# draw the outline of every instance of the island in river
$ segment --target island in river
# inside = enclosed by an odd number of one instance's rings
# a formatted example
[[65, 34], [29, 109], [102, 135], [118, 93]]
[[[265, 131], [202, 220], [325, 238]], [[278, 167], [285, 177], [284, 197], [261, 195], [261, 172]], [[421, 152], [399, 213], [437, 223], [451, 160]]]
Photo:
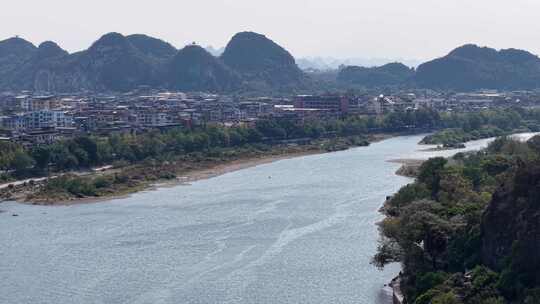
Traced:
[[[388, 304], [392, 293], [383, 287], [401, 270], [396, 263], [381, 272], [369, 263], [377, 248], [378, 233], [376, 224], [384, 217], [378, 211], [386, 198], [412, 179], [393, 174], [401, 165], [387, 161], [394, 159], [424, 159], [434, 156], [450, 156], [456, 151], [421, 152], [418, 143], [423, 136], [406, 136], [393, 138], [364, 147], [339, 152], [311, 155], [277, 161], [194, 182], [187, 186], [166, 187], [137, 193], [110, 203], [83, 204], [64, 206], [34, 206], [9, 202], [0, 205], [0, 236], [4, 241], [0, 271], [4, 283], [0, 287], [0, 302], [5, 303], [235, 303], [343, 303]], [[477, 149], [485, 146], [489, 140], [468, 143], [467, 149]]]

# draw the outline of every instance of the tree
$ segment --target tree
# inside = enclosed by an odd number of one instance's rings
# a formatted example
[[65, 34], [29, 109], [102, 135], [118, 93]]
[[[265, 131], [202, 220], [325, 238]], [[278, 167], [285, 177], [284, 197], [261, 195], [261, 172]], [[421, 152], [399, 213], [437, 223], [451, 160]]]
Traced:
[[88, 165], [90, 165], [97, 164], [99, 160], [98, 153], [98, 148], [96, 143], [93, 139], [89, 137], [84, 136], [82, 137], [78, 137], [74, 139], [74, 141], [80, 148], [86, 152], [87, 159]]
[[462, 303], [456, 296], [453, 292], [449, 292], [437, 296], [432, 300], [432, 304], [460, 304]]
[[444, 157], [436, 157], [430, 159], [422, 164], [419, 171], [418, 181], [425, 184], [432, 192], [433, 195], [437, 193], [439, 189], [440, 173], [446, 165], [447, 161]]
[[42, 170], [44, 170], [48, 168], [49, 163], [51, 159], [51, 152], [49, 148], [47, 147], [42, 146], [38, 146], [38, 147], [32, 150], [32, 156], [35, 161], [36, 167]]
[[17, 150], [14, 154], [13, 158], [11, 162], [11, 167], [15, 170], [17, 174], [22, 174], [33, 167], [34, 163], [34, 160], [25, 152], [21, 150]]

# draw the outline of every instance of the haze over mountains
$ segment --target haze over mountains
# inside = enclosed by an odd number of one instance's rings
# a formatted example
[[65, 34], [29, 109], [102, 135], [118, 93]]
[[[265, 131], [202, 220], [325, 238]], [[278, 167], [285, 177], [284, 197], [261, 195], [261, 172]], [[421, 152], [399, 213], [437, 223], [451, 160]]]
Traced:
[[345, 58], [325, 57], [303, 57], [295, 59], [300, 68], [304, 70], [316, 70], [323, 71], [336, 70], [344, 66], [350, 66], [373, 67], [381, 66], [393, 62], [399, 62], [410, 67], [416, 67], [423, 62], [419, 60], [400, 58], [380, 58], [372, 57], [374, 58], [360, 57]]
[[234, 92], [296, 92], [327, 88], [340, 88], [412, 87], [460, 90], [491, 89], [532, 89], [540, 87], [540, 60], [537, 56], [522, 50], [510, 49], [498, 51], [490, 48], [467, 45], [457, 48], [445, 56], [419, 65], [416, 70], [401, 63], [392, 63], [377, 67], [348, 66], [341, 69], [333, 79], [318, 79], [300, 69], [294, 57], [284, 48], [263, 35], [252, 32], [243, 32], [234, 35], [224, 50], [205, 49], [197, 45], [189, 45], [179, 50], [170, 44], [159, 39], [139, 34], [124, 36], [118, 33], [110, 33], [101, 37], [86, 50], [70, 54], [53, 42], [47, 41], [37, 47], [25, 40], [18, 37], [0, 41], [0, 90], [30, 90], [52, 92], [99, 91], [127, 91], [142, 86], [189, 91]]
[[355, 66], [348, 66], [340, 70], [337, 77], [337, 81], [342, 83], [369, 87], [390, 86], [396, 86], [412, 82], [415, 74], [414, 70], [401, 63], [391, 63], [378, 67], [371, 67], [371, 68]]
[[143, 85], [152, 87], [194, 91], [232, 92], [241, 90], [284, 89], [303, 88], [306, 77], [297, 66], [293, 57], [286, 50], [262, 35], [250, 32], [243, 32], [235, 35], [226, 47], [222, 56], [216, 57], [198, 45], [189, 45], [179, 50], [164, 41], [144, 35], [134, 35], [124, 36], [118, 33], [110, 33], [103, 36], [95, 42], [85, 51], [69, 54], [53, 42], [46, 42], [37, 47], [20, 38], [11, 38], [0, 42], [0, 90], [31, 90], [55, 92], [69, 92], [86, 90], [99, 91], [127, 91]]

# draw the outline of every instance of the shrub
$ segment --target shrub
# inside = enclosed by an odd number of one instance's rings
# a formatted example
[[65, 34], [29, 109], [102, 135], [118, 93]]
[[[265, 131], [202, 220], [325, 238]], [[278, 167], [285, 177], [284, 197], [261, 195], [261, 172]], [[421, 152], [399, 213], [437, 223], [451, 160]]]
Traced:
[[443, 272], [428, 272], [419, 277], [416, 281], [416, 287], [417, 291], [421, 294], [445, 282], [448, 278], [448, 274]]
[[111, 182], [110, 179], [102, 176], [95, 178], [93, 182], [94, 183], [94, 187], [98, 189], [107, 188], [111, 186]]

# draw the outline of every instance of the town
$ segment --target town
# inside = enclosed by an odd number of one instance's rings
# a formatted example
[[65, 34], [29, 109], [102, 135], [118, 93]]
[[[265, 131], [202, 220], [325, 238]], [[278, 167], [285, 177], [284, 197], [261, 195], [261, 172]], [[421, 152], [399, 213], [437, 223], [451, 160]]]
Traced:
[[153, 129], [164, 130], [181, 127], [189, 128], [208, 125], [218, 125], [226, 127], [241, 126], [254, 126], [257, 121], [268, 119], [290, 120], [296, 124], [301, 124], [306, 121], [340, 119], [352, 116], [377, 116], [395, 112], [411, 112], [421, 109], [430, 109], [440, 112], [471, 112], [497, 108], [522, 107], [534, 108], [540, 105], [540, 91], [515, 91], [511, 92], [481, 91], [470, 93], [460, 93], [438, 92], [430, 90], [414, 90], [385, 95], [372, 92], [359, 94], [342, 94], [298, 95], [283, 97], [243, 97], [205, 93], [195, 93], [173, 92], [143, 88], [131, 92], [119, 94], [87, 93], [53, 95], [26, 91], [20, 92], [5, 92], [0, 94], [0, 140], [18, 142], [24, 145], [50, 144], [58, 140], [85, 135], [105, 136], [115, 134], [137, 134]]

